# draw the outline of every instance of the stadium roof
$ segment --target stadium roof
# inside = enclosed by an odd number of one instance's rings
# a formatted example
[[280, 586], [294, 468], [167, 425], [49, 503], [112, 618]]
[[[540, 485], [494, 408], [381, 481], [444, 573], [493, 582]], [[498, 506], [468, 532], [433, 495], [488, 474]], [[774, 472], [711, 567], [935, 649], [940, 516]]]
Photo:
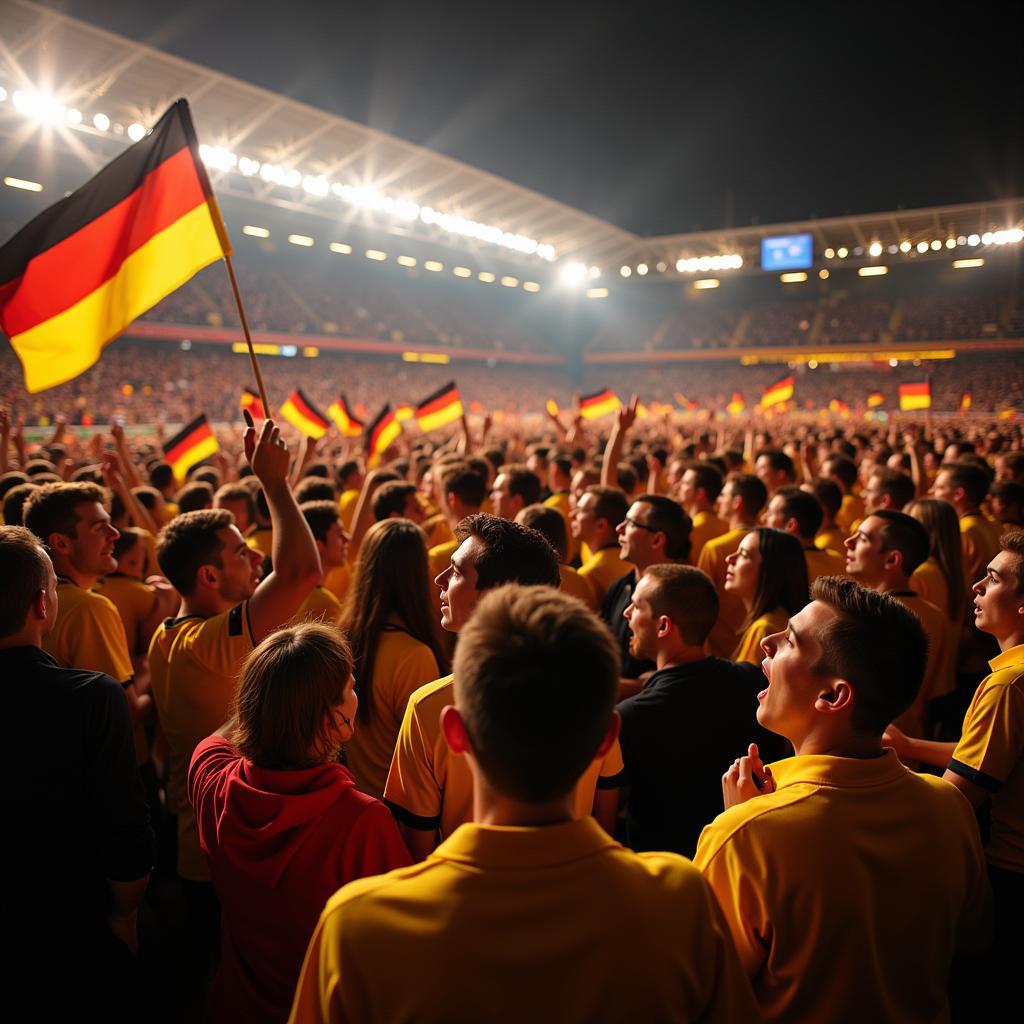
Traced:
[[384, 231], [462, 247], [539, 266], [548, 261], [580, 261], [608, 273], [623, 267], [650, 269], [649, 281], [671, 279], [678, 260], [731, 259], [733, 273], [758, 272], [760, 240], [767, 235], [810, 233], [817, 265], [832, 259], [867, 262], [881, 254], [927, 259], [948, 256], [948, 249], [968, 247], [968, 238], [1020, 227], [1024, 220], [1024, 199], [645, 238], [500, 177], [403, 140], [23, 0], [0, 0], [3, 35], [0, 45], [0, 145], [4, 166], [34, 137], [25, 117], [60, 125], [52, 137], [58, 154], [79, 158], [84, 173], [94, 172], [181, 95], [189, 99], [217, 194], [324, 216], [336, 222], [363, 224]]

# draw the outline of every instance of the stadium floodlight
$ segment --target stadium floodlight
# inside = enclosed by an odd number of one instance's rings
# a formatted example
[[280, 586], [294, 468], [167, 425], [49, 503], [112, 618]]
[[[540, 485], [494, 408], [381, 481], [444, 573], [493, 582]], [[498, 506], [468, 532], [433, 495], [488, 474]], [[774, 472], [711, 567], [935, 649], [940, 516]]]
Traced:
[[969, 258], [956, 260], [952, 261], [952, 267], [956, 269], [979, 268], [985, 265], [985, 258]]
[[917, 250], [919, 253], [923, 253], [927, 252], [929, 247], [928, 242], [922, 241], [917, 244]]
[[133, 122], [127, 129], [127, 133], [130, 139], [134, 142], [140, 141], [145, 136], [147, 132], [146, 128], [138, 122]]
[[604, 287], [596, 287], [587, 289], [586, 293], [586, 297], [590, 299], [600, 299], [608, 297], [608, 289]]
[[810, 359], [807, 364], [809, 369], [814, 370], [818, 368], [818, 361], [814, 359]]
[[887, 248], [887, 252], [891, 255], [896, 255], [899, 251], [899, 247], [895, 244], [890, 244]]
[[472, 273], [471, 269], [463, 266], [455, 266], [452, 271], [455, 276], [462, 278], [468, 278], [472, 277]]
[[540, 291], [540, 287], [539, 283], [532, 281], [524, 281], [522, 285], [523, 289], [528, 292], [535, 293]]
[[400, 255], [396, 258], [396, 262], [403, 267], [414, 268], [417, 264], [416, 258], [404, 255]]
[[641, 276], [647, 275], [649, 267], [644, 263], [639, 263], [636, 268], [636, 273]]
[[518, 287], [519, 283], [519, 279], [513, 276], [503, 276], [500, 280], [500, 285], [511, 288]]
[[261, 166], [261, 162], [246, 156], [242, 156], [238, 160], [237, 168], [239, 172], [246, 176], [252, 176], [260, 172]]
[[109, 118], [105, 113], [99, 112], [94, 115], [92, 120], [95, 128], [101, 131], [108, 131], [111, 123]]
[[[619, 270], [620, 275], [624, 278], [630, 277], [632, 273], [632, 268], [627, 265], [622, 265]], [[679, 264], [677, 261], [677, 269], [679, 269]]]
[[848, 247], [843, 246], [838, 249], [836, 253], [839, 258], [843, 259], [847, 257], [849, 253]]
[[4, 87], [0, 86], [0, 102], [6, 101], [8, 95], [7, 91]]
[[13, 94], [12, 98], [15, 108], [24, 116], [39, 123], [56, 125], [65, 121], [65, 106], [56, 98], [45, 94], [33, 93], [22, 90], [16, 90]]
[[309, 236], [298, 234], [289, 234], [287, 240], [290, 243], [302, 247], [311, 247], [315, 244], [315, 240]]
[[655, 269], [660, 273], [664, 273], [667, 268], [667, 264], [663, 261], [659, 261], [656, 265]]
[[877, 257], [881, 255], [883, 250], [882, 244], [878, 241], [875, 241], [870, 244], [868, 252], [871, 257]]
[[303, 190], [309, 194], [321, 197], [326, 197], [329, 193], [329, 185], [326, 179], [322, 176], [317, 176], [305, 175], [302, 180], [302, 184]]
[[480, 271], [477, 276], [479, 281], [486, 283], [495, 283], [496, 277], [494, 273], [487, 271]]
[[961, 246], [965, 246], [967, 243], [967, 237], [962, 235], [957, 237], [957, 245]]
[[598, 279], [601, 275], [601, 271], [599, 267], [595, 266], [591, 266], [589, 269], [589, 277], [592, 279]]
[[439, 272], [443, 271], [444, 267], [443, 263], [433, 260], [427, 260], [424, 264], [424, 269], [430, 272]]
[[571, 286], [579, 286], [584, 282], [588, 275], [588, 270], [585, 264], [577, 261], [570, 261], [563, 265], [559, 273], [559, 277], [563, 284]]
[[830, 275], [830, 271], [826, 268], [822, 268], [819, 272], [818, 277], [823, 280], [827, 280]]
[[1019, 243], [1024, 237], [1024, 232], [1019, 228], [1007, 229], [994, 232], [993, 236], [993, 240], [996, 245], [1002, 245], [1014, 243]]
[[895, 368], [899, 366], [899, 360], [896, 358], [890, 358], [889, 363], [890, 367]]
[[238, 158], [236, 154], [223, 147], [200, 144], [200, 158], [205, 165], [221, 171], [231, 171], [238, 163]]
[[947, 249], [952, 249], [956, 247], [957, 243], [957, 239], [954, 237], [948, 237], [945, 244]]
[[331, 242], [328, 247], [331, 252], [348, 255], [352, 253], [353, 249], [352, 246], [346, 243], [338, 242]]
[[260, 238], [267, 238], [271, 235], [269, 229], [260, 226], [248, 225], [244, 225], [242, 231], [244, 235]]
[[372, 249], [367, 249], [365, 253], [366, 258], [377, 262], [381, 262], [387, 260], [387, 254], [383, 251]]
[[82, 112], [77, 108], [72, 107], [66, 110], [66, 118], [69, 124], [78, 125], [82, 123], [83, 117]]
[[905, 240], [900, 243], [899, 248], [900, 252], [906, 253], [910, 252], [912, 248], [912, 244], [909, 240]]
[[694, 281], [694, 288], [699, 290], [712, 289], [718, 288], [720, 285], [720, 280], [715, 278], [707, 278]]
[[934, 239], [931, 244], [931, 249], [938, 252], [942, 247], [942, 242], [938, 239]]
[[796, 272], [792, 272], [782, 273], [780, 276], [780, 281], [787, 284], [804, 282], [808, 280], [807, 272], [801, 271]]
[[863, 266], [858, 269], [858, 275], [863, 277], [878, 276], [884, 275], [888, 273], [888, 267], [884, 265], [876, 265], [872, 266]]
[[987, 231], [981, 236], [981, 240], [982, 244], [987, 245], [991, 245], [994, 237], [993, 232]]
[[17, 189], [35, 192], [40, 192], [44, 189], [42, 184], [34, 181], [14, 177], [4, 176], [3, 181], [4, 185]]
[[830, 247], [825, 249], [824, 254], [825, 259], [831, 259], [835, 258], [835, 250]]

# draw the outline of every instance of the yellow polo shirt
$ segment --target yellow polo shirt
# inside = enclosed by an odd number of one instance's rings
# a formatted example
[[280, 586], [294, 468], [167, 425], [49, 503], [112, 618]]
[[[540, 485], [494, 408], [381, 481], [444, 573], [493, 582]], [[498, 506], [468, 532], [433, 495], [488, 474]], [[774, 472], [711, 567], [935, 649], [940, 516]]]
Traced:
[[844, 548], [844, 541], [850, 535], [836, 526], [819, 531], [815, 538], [815, 546], [820, 549], [825, 550], [834, 550], [840, 553]]
[[571, 562], [579, 552], [579, 540], [572, 535], [570, 519], [570, 496], [568, 492], [554, 492], [542, 503], [547, 507], [555, 508], [561, 515], [565, 524], [567, 551], [567, 561]]
[[746, 662], [760, 667], [765, 656], [760, 643], [768, 636], [786, 629], [790, 615], [783, 607], [778, 607], [755, 620], [744, 632], [740, 641], [730, 660], [737, 662]]
[[853, 525], [856, 521], [864, 518], [865, 510], [863, 499], [852, 493], [843, 494], [841, 506], [835, 517], [835, 523], [842, 530], [846, 531], [846, 537], [853, 533]]
[[716, 657], [729, 658], [735, 650], [746, 614], [746, 609], [741, 599], [733, 592], [727, 592], [724, 588], [727, 556], [736, 551], [740, 542], [753, 527], [741, 526], [707, 542], [704, 546], [697, 566], [711, 578], [719, 597], [719, 616], [707, 642], [708, 652]]
[[963, 515], [959, 520], [966, 582], [969, 588], [984, 577], [989, 563], [1000, 550], [999, 541], [1003, 528], [1001, 523], [991, 521], [982, 515]]
[[974, 810], [959, 791], [936, 777], [911, 773], [891, 751], [870, 760], [808, 754], [772, 764], [777, 790], [729, 808], [702, 831], [694, 860], [715, 892], [766, 1021], [940, 1021], [948, 1019], [946, 988], [954, 948], [981, 951], [987, 942], [990, 906], [985, 866]]
[[728, 523], [720, 518], [711, 510], [703, 510], [697, 512], [692, 518], [690, 564], [697, 566], [702, 550], [707, 542], [723, 535], [728, 531]]
[[[408, 700], [384, 790], [384, 800], [402, 824], [424, 831], [440, 830], [442, 838], [449, 836], [461, 825], [473, 819], [473, 779], [463, 756], [451, 756], [440, 726], [440, 714], [444, 707], [454, 703], [453, 676], [448, 675], [421, 687]], [[592, 762], [576, 785], [574, 811], [578, 818], [591, 815], [596, 790], [620, 788], [625, 781], [621, 749], [617, 741], [602, 760]]]
[[[382, 797], [397, 738], [409, 697], [425, 684], [438, 677], [439, 668], [434, 652], [426, 645], [398, 628], [381, 632], [374, 662], [371, 687], [372, 699], [366, 693], [366, 687], [360, 686], [360, 713], [356, 720], [353, 738], [345, 746], [346, 760], [360, 790], [378, 799]], [[368, 704], [372, 705], [371, 715], [367, 718], [364, 710]]]
[[910, 586], [914, 591], [940, 609], [948, 620], [955, 621], [959, 627], [958, 616], [951, 616], [949, 610], [949, 584], [937, 561], [933, 558], [929, 558], [916, 569], [910, 578]]
[[296, 613], [292, 621], [297, 623], [309, 621], [314, 622], [320, 622], [330, 625], [338, 625], [342, 617], [342, 605], [333, 592], [325, 587], [318, 585], [311, 590]]
[[134, 674], [125, 627], [115, 605], [105, 596], [90, 590], [85, 590], [69, 580], [58, 576], [58, 606], [56, 622], [43, 640], [42, 649], [54, 658], [61, 667], [103, 672], [123, 684], [131, 680]]
[[361, 492], [359, 489], [348, 489], [343, 491], [339, 498], [339, 514], [344, 527], [347, 532], [351, 530], [352, 523], [359, 496]]
[[110, 600], [117, 610], [124, 627], [130, 656], [143, 655], [147, 653], [151, 636], [142, 636], [142, 623], [154, 610], [156, 596], [152, 588], [136, 578], [115, 572], [109, 575], [97, 583], [95, 591]]
[[899, 728], [913, 736], [922, 736], [926, 720], [928, 701], [953, 691], [955, 685], [955, 660], [950, 657], [951, 637], [951, 628], [947, 617], [933, 604], [914, 592], [891, 592], [889, 596], [900, 602], [917, 616], [926, 635], [928, 647], [925, 674], [917, 698], [912, 706], [895, 722]]
[[208, 620], [196, 615], [166, 620], [153, 636], [149, 653], [151, 688], [169, 750], [170, 776], [167, 791], [169, 811], [177, 815], [179, 876], [188, 880], [205, 881], [210, 877], [207, 863], [200, 847], [194, 811], [187, 797], [187, 771], [196, 745], [223, 725], [231, 715], [240, 667], [254, 646], [246, 602]]
[[990, 837], [985, 854], [993, 866], [1014, 872], [1024, 872], [1024, 645], [1018, 645], [1002, 653], [990, 662], [991, 673], [979, 685], [965, 718], [961, 737], [947, 768], [992, 792]]
[[553, 1022], [583, 1024], [599, 1021], [749, 1023], [758, 1019], [757, 1009], [710, 891], [687, 859], [668, 853], [634, 854], [607, 836], [594, 821], [583, 819], [542, 828], [464, 825], [421, 864], [349, 883], [329, 900], [311, 940], [289, 1019], [294, 1024], [352, 1021], [414, 1021], [418, 1024]]
[[347, 562], [329, 569], [324, 580], [324, 587], [332, 593], [339, 602], [343, 604], [348, 591], [351, 579], [351, 569]]
[[561, 563], [559, 567], [560, 579], [560, 588], [562, 592], [579, 600], [593, 611], [597, 612], [599, 605], [596, 592], [590, 578], [582, 575], [570, 566]]
[[620, 549], [617, 544], [600, 549], [580, 567], [579, 574], [588, 579], [594, 587], [598, 602], [602, 601], [607, 590], [614, 582], [631, 571], [634, 567], [620, 557]]
[[846, 576], [845, 569], [846, 565], [845, 556], [836, 550], [819, 548], [815, 546], [804, 550], [809, 585], [813, 584], [816, 579], [822, 576]]

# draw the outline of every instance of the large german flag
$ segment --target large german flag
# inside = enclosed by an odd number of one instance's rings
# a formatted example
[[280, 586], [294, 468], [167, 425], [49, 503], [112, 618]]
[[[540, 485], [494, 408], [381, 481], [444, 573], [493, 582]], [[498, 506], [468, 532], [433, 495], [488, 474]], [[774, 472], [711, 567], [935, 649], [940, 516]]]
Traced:
[[150, 134], [124, 152], [78, 190], [37, 216], [0, 250], [0, 322], [23, 365], [26, 387], [31, 393], [58, 385], [84, 372], [97, 361], [104, 346], [116, 338], [137, 318], [207, 265], [231, 251], [199, 152], [187, 102], [180, 99], [163, 115]]
[[443, 427], [463, 416], [464, 410], [459, 391], [454, 381], [450, 381], [418, 404], [415, 410], [415, 417], [422, 431], [426, 433]]
[[328, 414], [334, 421], [342, 435], [348, 437], [360, 436], [364, 428], [363, 422], [356, 417], [350, 409], [344, 395], [340, 395], [328, 408]]
[[767, 409], [788, 401], [794, 396], [794, 378], [791, 374], [786, 376], [764, 390], [761, 399], [762, 409]]
[[584, 419], [595, 419], [616, 411], [621, 408], [621, 402], [615, 393], [607, 388], [580, 397], [579, 410]]
[[248, 410], [255, 419], [266, 419], [266, 412], [259, 394], [253, 388], [245, 387], [240, 398], [240, 407], [245, 410]]
[[180, 482], [184, 480], [189, 469], [218, 451], [219, 445], [205, 414], [201, 414], [164, 444], [163, 449], [167, 462], [172, 468], [175, 478]]
[[908, 411], [924, 409], [929, 409], [931, 404], [930, 383], [926, 379], [925, 381], [909, 383], [899, 385], [899, 403], [901, 411]]
[[304, 434], [315, 439], [322, 438], [329, 428], [330, 424], [326, 417], [306, 398], [301, 389], [296, 388], [282, 405], [279, 410], [281, 417], [294, 426]]
[[367, 466], [373, 468], [379, 465], [385, 452], [401, 433], [401, 428], [388, 402], [381, 410], [368, 429], [367, 434]]

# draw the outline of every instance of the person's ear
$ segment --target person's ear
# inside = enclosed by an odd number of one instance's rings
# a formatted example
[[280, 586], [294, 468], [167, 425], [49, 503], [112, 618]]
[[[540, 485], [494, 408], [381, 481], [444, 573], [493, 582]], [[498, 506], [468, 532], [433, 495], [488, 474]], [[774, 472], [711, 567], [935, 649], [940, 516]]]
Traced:
[[884, 566], [887, 570], [893, 570], [902, 568], [903, 564], [903, 553], [897, 549], [892, 549], [886, 552], [885, 551]]
[[30, 607], [33, 616], [37, 619], [43, 621], [47, 618], [48, 600], [48, 594], [47, 589], [43, 588], [36, 592], [34, 596]]
[[814, 705], [816, 711], [825, 714], [831, 714], [848, 711], [852, 708], [854, 697], [854, 689], [848, 681], [841, 679], [832, 680], [831, 686], [820, 693]]
[[202, 586], [209, 588], [216, 588], [219, 581], [218, 571], [215, 566], [207, 565], [201, 565], [197, 573], [197, 583]]
[[621, 717], [617, 711], [613, 711], [606, 733], [594, 756], [594, 760], [598, 760], [603, 758], [614, 744], [619, 736], [621, 728]]
[[673, 622], [667, 615], [662, 615], [658, 618], [656, 635], [660, 638], [664, 638], [669, 635], [673, 627]]
[[786, 522], [784, 528], [787, 533], [796, 534], [799, 532], [799, 525], [794, 517], [790, 517]]
[[47, 540], [47, 545], [55, 554], [59, 554], [66, 557], [70, 555], [72, 547], [72, 541], [70, 537], [61, 533], [53, 532]]
[[452, 705], [447, 705], [441, 710], [440, 721], [443, 735], [449, 747], [453, 753], [460, 754], [472, 753], [471, 747], [464, 723], [458, 710]]

